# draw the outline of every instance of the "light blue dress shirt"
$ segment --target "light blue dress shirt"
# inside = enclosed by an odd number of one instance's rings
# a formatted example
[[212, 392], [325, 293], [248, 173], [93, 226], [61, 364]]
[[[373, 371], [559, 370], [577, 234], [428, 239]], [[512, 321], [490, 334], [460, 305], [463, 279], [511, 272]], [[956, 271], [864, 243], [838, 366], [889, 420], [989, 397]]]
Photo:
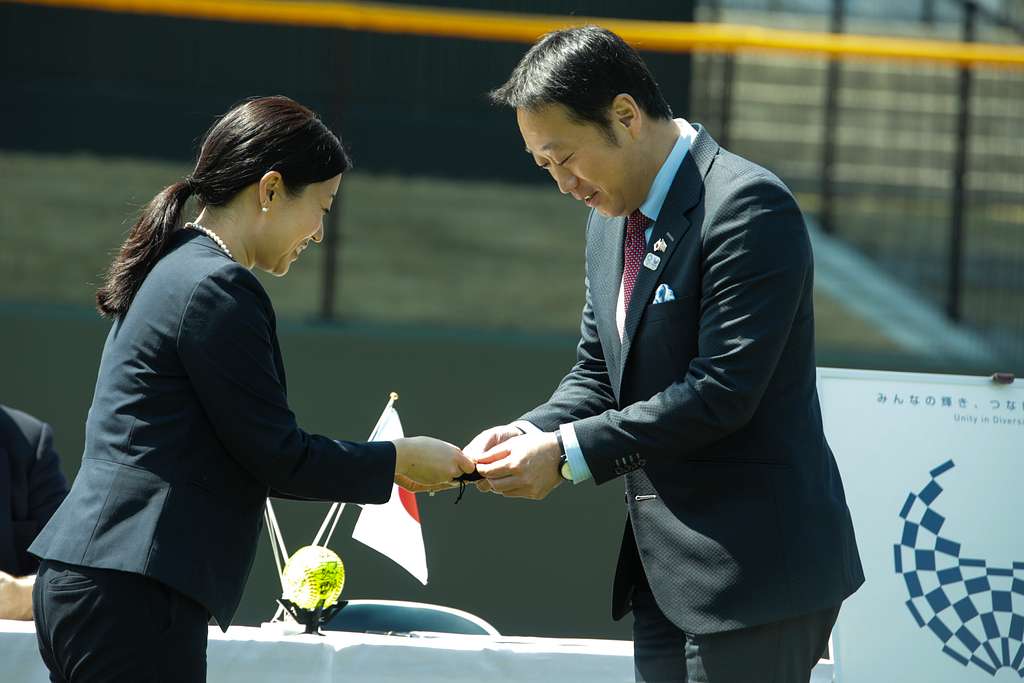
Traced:
[[[640, 211], [652, 221], [652, 225], [645, 231], [645, 241], [649, 243], [656, 222], [677, 173], [697, 133], [688, 122], [678, 118], [676, 122], [680, 129], [680, 136], [656, 176], [645, 201], [640, 207]], [[592, 478], [592, 474], [583, 455], [572, 422], [560, 425], [563, 444], [566, 453], [574, 485]], [[517, 426], [523, 427], [523, 422], [516, 422]]]

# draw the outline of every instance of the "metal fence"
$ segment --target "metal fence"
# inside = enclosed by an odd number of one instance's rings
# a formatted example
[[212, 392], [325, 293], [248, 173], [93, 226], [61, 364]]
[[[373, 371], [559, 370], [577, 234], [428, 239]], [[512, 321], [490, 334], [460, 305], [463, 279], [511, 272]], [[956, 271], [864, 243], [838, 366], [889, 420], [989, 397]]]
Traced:
[[[1024, 360], [1024, 136], [1024, 73], [977, 67], [966, 68], [892, 62], [771, 57], [743, 54], [695, 56], [691, 117], [708, 121], [728, 148], [772, 167], [795, 189], [805, 209], [816, 215], [823, 230], [857, 247], [885, 271], [941, 309], [950, 320], [976, 332], [1002, 361], [1019, 367]], [[966, 0], [926, 0], [904, 3], [856, 0], [707, 0], [698, 6], [698, 20], [871, 34], [904, 35], [1013, 44], [1024, 42], [1024, 30], [1016, 19], [1024, 6], [1019, 0], [983, 3]]]

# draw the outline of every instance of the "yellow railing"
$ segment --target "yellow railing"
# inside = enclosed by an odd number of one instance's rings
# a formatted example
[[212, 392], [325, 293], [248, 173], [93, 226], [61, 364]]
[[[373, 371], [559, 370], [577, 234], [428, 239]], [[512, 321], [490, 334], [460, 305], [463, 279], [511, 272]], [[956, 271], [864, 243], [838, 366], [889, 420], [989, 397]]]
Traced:
[[8, 3], [210, 20], [333, 28], [371, 32], [530, 43], [546, 32], [563, 27], [593, 23], [612, 29], [640, 50], [664, 52], [733, 52], [745, 50], [817, 54], [837, 57], [919, 61], [961, 65], [983, 65], [1012, 69], [1024, 69], [1024, 46], [797, 31], [737, 25], [650, 21], [460, 10], [355, 2], [293, 2], [269, 0], [0, 0]]

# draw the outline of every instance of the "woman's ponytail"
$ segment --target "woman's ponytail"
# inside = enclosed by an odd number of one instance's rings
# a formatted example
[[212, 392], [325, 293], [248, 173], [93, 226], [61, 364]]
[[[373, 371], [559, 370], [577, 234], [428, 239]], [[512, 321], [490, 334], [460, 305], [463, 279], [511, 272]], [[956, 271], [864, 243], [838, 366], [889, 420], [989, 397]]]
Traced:
[[183, 209], [188, 199], [193, 193], [192, 181], [188, 179], [169, 186], [155, 197], [145, 208], [109, 268], [103, 286], [96, 291], [96, 306], [101, 315], [112, 318], [120, 317], [125, 314], [145, 278], [164, 252], [171, 236], [178, 227]]

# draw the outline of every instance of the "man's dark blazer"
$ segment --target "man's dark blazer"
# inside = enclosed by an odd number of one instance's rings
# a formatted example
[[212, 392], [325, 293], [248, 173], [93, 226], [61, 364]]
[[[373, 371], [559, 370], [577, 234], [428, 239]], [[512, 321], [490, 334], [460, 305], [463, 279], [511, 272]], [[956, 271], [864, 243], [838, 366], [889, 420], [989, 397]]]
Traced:
[[0, 405], [0, 571], [19, 577], [34, 573], [38, 565], [37, 559], [28, 553], [29, 545], [53, 514], [68, 492], [67, 482], [60, 469], [60, 459], [53, 447], [52, 432], [49, 425], [23, 412]]
[[169, 250], [150, 272], [125, 315], [112, 326], [103, 350], [93, 402], [88, 415], [83, 463], [68, 497], [30, 549], [37, 556], [77, 565], [146, 574], [196, 600], [226, 629], [239, 603], [261, 533], [265, 500], [269, 494], [379, 504], [391, 497], [396, 451], [390, 442], [363, 444], [336, 441], [300, 430], [287, 402], [284, 369], [277, 339], [275, 316], [266, 292], [252, 273], [229, 258], [209, 237], [185, 228], [173, 236]]
[[[545, 431], [571, 421], [588, 465], [598, 485], [624, 474], [628, 516], [613, 593], [613, 616], [618, 620], [628, 611], [639, 559], [660, 609], [684, 632], [713, 633], [771, 622], [837, 605], [864, 581], [839, 470], [824, 436], [815, 382], [812, 251], [801, 212], [786, 186], [773, 174], [719, 147], [706, 130], [698, 127], [697, 135], [674, 180], [649, 240], [648, 252], [660, 239], [667, 243], [656, 269], [640, 268], [628, 308], [623, 341], [616, 330], [616, 309], [623, 270], [624, 218], [605, 218], [592, 211], [587, 226], [586, 296], [576, 363], [547, 403], [522, 417]], [[661, 282], [671, 286], [676, 300], [653, 305], [653, 293]]]

